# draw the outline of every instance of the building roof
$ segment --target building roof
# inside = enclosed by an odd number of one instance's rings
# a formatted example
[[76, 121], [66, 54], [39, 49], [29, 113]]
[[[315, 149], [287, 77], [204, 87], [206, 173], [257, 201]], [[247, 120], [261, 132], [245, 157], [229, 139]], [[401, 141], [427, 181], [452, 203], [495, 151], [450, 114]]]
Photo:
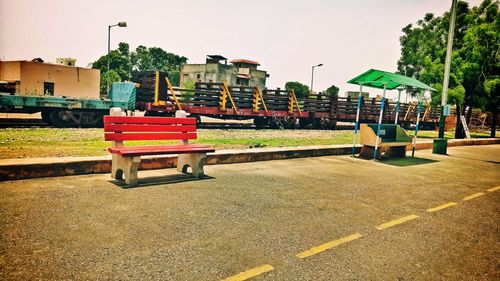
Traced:
[[260, 64], [258, 62], [244, 59], [233, 59], [235, 60], [231, 60], [230, 63], [243, 63], [255, 65], [259, 66]]
[[51, 62], [41, 62], [36, 59], [38, 58], [36, 58], [32, 60], [10, 60], [4, 61], [0, 60], [1, 63], [34, 63], [44, 65], [49, 65], [61, 67], [77, 68], [84, 69], [90, 69], [99, 70], [88, 66], [86, 67], [75, 66], [71, 66], [63, 64], [59, 64]]
[[219, 55], [207, 55], [207, 57], [211, 59], [217, 60], [221, 61], [219, 60], [226, 60], [228, 59], [223, 56]]

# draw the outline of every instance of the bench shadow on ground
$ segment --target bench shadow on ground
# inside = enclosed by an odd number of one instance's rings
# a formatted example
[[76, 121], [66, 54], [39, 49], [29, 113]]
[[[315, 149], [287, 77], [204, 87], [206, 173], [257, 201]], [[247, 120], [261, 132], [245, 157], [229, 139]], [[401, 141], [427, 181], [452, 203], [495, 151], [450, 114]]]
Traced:
[[214, 177], [209, 176], [205, 175], [204, 177], [200, 179], [193, 176], [189, 174], [175, 174], [171, 175], [148, 177], [144, 177], [140, 178], [137, 186], [130, 186], [126, 184], [123, 180], [110, 180], [109, 182], [123, 189], [130, 189], [146, 187], [151, 186], [155, 186], [165, 184], [172, 184], [188, 182], [195, 181], [201, 181], [205, 180], [214, 179]]
[[405, 167], [421, 165], [430, 164], [434, 163], [439, 162], [439, 161], [431, 159], [415, 157], [396, 158], [394, 157], [382, 157], [379, 161], [379, 163], [400, 167]]

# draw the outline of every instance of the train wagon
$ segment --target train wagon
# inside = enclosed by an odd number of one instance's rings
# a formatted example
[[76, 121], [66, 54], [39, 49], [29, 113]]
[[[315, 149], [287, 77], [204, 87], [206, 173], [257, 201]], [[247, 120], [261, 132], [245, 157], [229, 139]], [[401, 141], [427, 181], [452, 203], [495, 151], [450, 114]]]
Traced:
[[[173, 116], [176, 110], [182, 109], [200, 120], [200, 115], [224, 119], [252, 119], [257, 128], [299, 128], [334, 129], [338, 121], [354, 122], [357, 108], [357, 100], [322, 94], [311, 94], [299, 99], [294, 92], [279, 88], [275, 89], [230, 85], [212, 82], [197, 82], [192, 89], [173, 87], [164, 72], [152, 71], [133, 73], [131, 82], [113, 83], [107, 98], [100, 99], [78, 98], [67, 96], [56, 97], [52, 96], [35, 96], [17, 95], [10, 93], [0, 93], [0, 112], [23, 113], [33, 113], [40, 112], [44, 121], [56, 127], [101, 127], [104, 114], [108, 114], [110, 107], [118, 107], [125, 111], [144, 111], [147, 116]], [[360, 109], [361, 122], [376, 122], [380, 112], [380, 99], [363, 99]], [[397, 122], [406, 126], [416, 123], [417, 103], [401, 103]], [[420, 122], [425, 128], [434, 128], [439, 121], [439, 110], [425, 104]], [[396, 103], [386, 101], [383, 123], [394, 123], [396, 116]]]
[[[129, 109], [133, 109], [135, 105], [129, 106], [129, 101], [132, 97], [127, 94], [133, 91], [129, 91], [123, 90], [121, 91], [110, 92], [109, 98], [104, 99], [84, 98], [79, 98], [67, 96], [40, 96], [18, 95], [10, 93], [0, 93], [0, 112], [9, 113], [27, 113], [31, 114], [40, 112], [44, 122], [57, 127], [103, 127], [103, 116], [109, 113], [110, 107], [119, 107], [125, 110]], [[117, 83], [114, 88], [134, 88], [134, 85], [129, 83]]]

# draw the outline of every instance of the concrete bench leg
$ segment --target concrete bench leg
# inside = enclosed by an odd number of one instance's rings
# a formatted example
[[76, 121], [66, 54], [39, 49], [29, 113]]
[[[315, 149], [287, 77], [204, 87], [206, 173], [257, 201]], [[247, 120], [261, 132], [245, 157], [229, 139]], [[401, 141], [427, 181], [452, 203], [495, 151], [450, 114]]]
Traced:
[[398, 146], [394, 147], [387, 147], [385, 150], [385, 155], [387, 155], [393, 157], [398, 157], [402, 158], [406, 157], [406, 146]]
[[138, 168], [140, 164], [140, 156], [125, 157], [117, 154], [112, 154], [112, 170], [111, 174], [112, 178], [117, 179], [122, 179], [123, 175], [125, 178], [125, 183], [128, 185], [134, 186], [138, 184], [138, 178], [137, 174]]
[[192, 174], [192, 175], [198, 178], [203, 178], [204, 176], [204, 172], [203, 167], [206, 162], [207, 157], [205, 153], [194, 153], [192, 154], [180, 154], [178, 155], [177, 166], [177, 171], [184, 173], [187, 173], [187, 168], [191, 166]]
[[[374, 148], [375, 147], [371, 146], [364, 145], [361, 149], [360, 154], [359, 152], [359, 157], [365, 159], [369, 160], [374, 158]], [[384, 148], [380, 147], [379, 147], [377, 151], [377, 155], [376, 159], [380, 159], [381, 157], [382, 149]]]

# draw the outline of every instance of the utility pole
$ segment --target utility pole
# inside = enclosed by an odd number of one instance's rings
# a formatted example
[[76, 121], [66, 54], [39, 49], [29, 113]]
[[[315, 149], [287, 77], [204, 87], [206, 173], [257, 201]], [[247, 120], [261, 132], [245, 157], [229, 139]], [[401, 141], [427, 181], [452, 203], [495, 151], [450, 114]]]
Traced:
[[311, 81], [310, 93], [312, 94], [313, 90], [314, 72], [314, 68], [316, 67], [320, 67], [324, 64], [320, 64], [312, 66], [312, 70]]
[[447, 154], [447, 141], [444, 137], [445, 121], [447, 114], [445, 114], [445, 107], [447, 107], [448, 91], [450, 70], [452, 49], [453, 45], [454, 31], [455, 26], [456, 12], [457, 0], [452, 0], [452, 4], [451, 11], [449, 28], [446, 57], [445, 62], [444, 76], [442, 93], [441, 108], [440, 121], [438, 138], [434, 139], [433, 148], [433, 154]]
[[116, 26], [121, 27], [125, 27], [127, 26], [126, 22], [120, 22], [117, 24], [108, 26], [108, 37], [107, 62], [107, 92], [109, 92], [110, 84], [110, 79], [109, 75], [110, 67], [110, 34], [111, 28]]

